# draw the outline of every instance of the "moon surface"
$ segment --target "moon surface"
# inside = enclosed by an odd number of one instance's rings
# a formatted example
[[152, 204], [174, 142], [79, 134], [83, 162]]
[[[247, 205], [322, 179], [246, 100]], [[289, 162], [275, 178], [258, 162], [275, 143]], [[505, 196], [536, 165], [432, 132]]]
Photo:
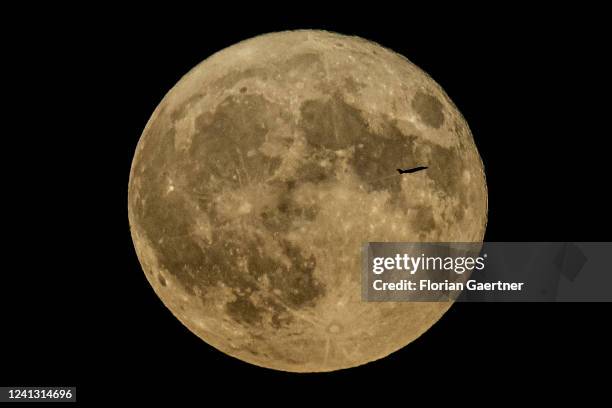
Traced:
[[[161, 101], [147, 124], [137, 146], [130, 173], [128, 205], [131, 235], [146, 277], [162, 301], [181, 322], [204, 341], [227, 354], [256, 365], [291, 372], [330, 371], [357, 366], [384, 357], [410, 343], [431, 327], [452, 304], [448, 302], [366, 302], [361, 300], [361, 248], [365, 242], [482, 242], [487, 218], [487, 193], [483, 166], [468, 125], [442, 88], [408, 59], [365, 39], [322, 31], [304, 30], [267, 34], [238, 43], [209, 57], [184, 76]], [[395, 169], [428, 166], [427, 170], [400, 176]]]

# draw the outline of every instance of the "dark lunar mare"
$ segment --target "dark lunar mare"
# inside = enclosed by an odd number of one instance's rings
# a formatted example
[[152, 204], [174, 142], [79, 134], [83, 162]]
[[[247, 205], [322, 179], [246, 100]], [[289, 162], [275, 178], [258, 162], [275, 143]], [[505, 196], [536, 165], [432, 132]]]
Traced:
[[[303, 206], [293, 195], [296, 183], [322, 184], [334, 179], [339, 169], [336, 150], [351, 149], [350, 165], [370, 191], [389, 191], [393, 207], [402, 208], [401, 177], [390, 177], [398, 167], [425, 162], [429, 166], [428, 175], [442, 194], [458, 197], [460, 204], [467, 201], [459, 181], [463, 168], [457, 148], [444, 148], [424, 141], [416, 135], [403, 135], [394, 119], [382, 118], [383, 130], [373, 131], [359, 110], [348, 104], [338, 92], [325, 99], [302, 102], [297, 128], [304, 136], [312, 155], [305, 159], [288, 179], [269, 183], [277, 194], [276, 207], [264, 208], [260, 213], [251, 215], [260, 227], [255, 231], [243, 227], [239, 218], [227, 219], [216, 212], [214, 198], [226, 190], [238, 190], [249, 184], [263, 183], [273, 177], [283, 158], [266, 156], [260, 150], [276, 117], [292, 123], [292, 116], [282, 107], [242, 87], [239, 94], [227, 96], [214, 112], [202, 114], [196, 119], [196, 130], [188, 149], [176, 148], [174, 127], [167, 125], [182, 119], [198, 95], [169, 114], [163, 112], [158, 121], [150, 126], [141, 156], [146, 159], [135, 163], [134, 174], [146, 188], [140, 190], [140, 199], [133, 202], [136, 225], [140, 226], [157, 254], [159, 265], [183, 284], [188, 293], [200, 296], [206, 303], [208, 288], [222, 283], [232, 289], [235, 298], [225, 305], [227, 313], [238, 323], [249, 326], [262, 326], [267, 310], [271, 310], [271, 324], [275, 327], [291, 324], [291, 316], [285, 313], [287, 307], [299, 309], [312, 306], [325, 294], [325, 288], [315, 279], [316, 263], [314, 257], [281, 237], [299, 218], [310, 222], [317, 217], [317, 206]], [[434, 128], [441, 126], [445, 119], [440, 102], [434, 96], [418, 92], [411, 104], [425, 123]], [[430, 232], [436, 227], [431, 206], [418, 207], [415, 229]], [[194, 221], [200, 212], [207, 216], [214, 232], [210, 243], [193, 233]], [[262, 241], [275, 240], [290, 263], [286, 265], [262, 251]], [[261, 290], [261, 279], [265, 274], [271, 286], [265, 292]], [[169, 178], [176, 186], [177, 194], [166, 193]], [[325, 168], [317, 164], [324, 158], [333, 165]], [[294, 142], [288, 136], [280, 141], [288, 147]], [[460, 220], [464, 209], [457, 205], [456, 214]], [[259, 293], [261, 301], [256, 304], [253, 300], [253, 293]], [[269, 291], [276, 289], [279, 296], [268, 296]]]

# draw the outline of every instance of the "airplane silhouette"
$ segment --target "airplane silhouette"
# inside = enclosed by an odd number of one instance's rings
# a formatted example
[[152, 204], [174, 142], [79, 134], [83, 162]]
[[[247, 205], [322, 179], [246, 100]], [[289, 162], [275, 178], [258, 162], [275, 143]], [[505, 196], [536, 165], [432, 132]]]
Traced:
[[398, 173], [401, 174], [407, 174], [412, 173], [423, 170], [429, 168], [425, 166], [419, 166], [421, 167], [416, 167], [411, 169], [403, 170], [401, 169], [397, 169]]

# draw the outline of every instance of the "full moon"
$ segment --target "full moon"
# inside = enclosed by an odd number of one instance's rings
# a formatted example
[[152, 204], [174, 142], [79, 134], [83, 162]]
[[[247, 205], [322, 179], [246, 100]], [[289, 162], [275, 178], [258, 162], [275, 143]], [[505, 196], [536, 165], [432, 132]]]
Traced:
[[[292, 372], [323, 372], [353, 367], [385, 357], [413, 341], [430, 328], [450, 308], [451, 302], [366, 302], [361, 299], [361, 248], [366, 242], [482, 242], [487, 224], [487, 193], [483, 165], [466, 121], [440, 86], [406, 58], [369, 40], [322, 31], [304, 30], [266, 34], [238, 43], [209, 57], [180, 79], [157, 106], [146, 126], [135, 150], [129, 181], [128, 208], [132, 239], [147, 279], [166, 307], [198, 337], [222, 352], [255, 365]], [[424, 171], [401, 175], [395, 170], [426, 166]]]

